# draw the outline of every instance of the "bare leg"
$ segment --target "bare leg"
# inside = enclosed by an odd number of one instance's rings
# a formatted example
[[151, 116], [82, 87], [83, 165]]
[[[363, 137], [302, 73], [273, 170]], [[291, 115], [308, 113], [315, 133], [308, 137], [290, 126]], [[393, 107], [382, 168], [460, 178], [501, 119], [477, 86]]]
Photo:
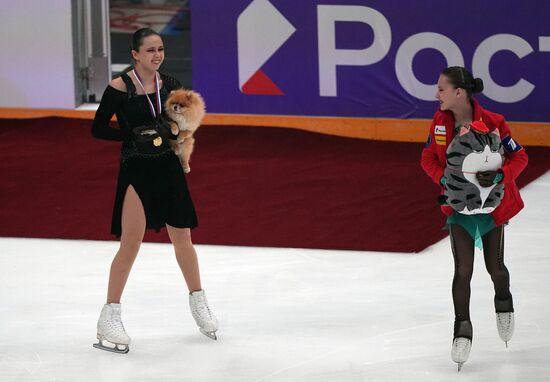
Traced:
[[110, 271], [108, 290], [107, 303], [119, 303], [131, 269], [140, 247], [145, 232], [146, 222], [144, 210], [141, 201], [134, 188], [130, 185], [126, 192], [123, 204], [121, 223], [122, 229], [119, 249], [113, 260]]
[[191, 240], [191, 233], [189, 228], [177, 228], [167, 225], [166, 225], [169, 236], [173, 244], [178, 264], [184, 276], [187, 285], [190, 292], [202, 290], [197, 255]]

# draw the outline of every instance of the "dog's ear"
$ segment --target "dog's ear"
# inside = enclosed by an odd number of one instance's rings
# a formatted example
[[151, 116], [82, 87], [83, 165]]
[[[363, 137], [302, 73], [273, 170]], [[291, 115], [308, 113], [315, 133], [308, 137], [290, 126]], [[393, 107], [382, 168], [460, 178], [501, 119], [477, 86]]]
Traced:
[[174, 90], [173, 90], [168, 94], [171, 95], [174, 93]]

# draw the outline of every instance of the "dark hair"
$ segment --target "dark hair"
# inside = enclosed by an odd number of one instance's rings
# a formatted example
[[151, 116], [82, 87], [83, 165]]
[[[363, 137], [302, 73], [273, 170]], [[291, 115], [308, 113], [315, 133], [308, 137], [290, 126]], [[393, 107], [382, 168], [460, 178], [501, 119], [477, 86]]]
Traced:
[[138, 51], [141, 45], [143, 44], [143, 40], [147, 37], [154, 35], [161, 37], [159, 36], [161, 35], [152, 29], [148, 28], [142, 28], [133, 33], [130, 47], [132, 51], [133, 50]]
[[445, 69], [441, 74], [446, 75], [450, 83], [456, 88], [461, 88], [465, 89], [469, 97], [472, 97], [473, 94], [482, 92], [484, 88], [482, 79], [478, 78], [474, 78], [472, 74], [468, 70], [463, 67], [453, 66]]

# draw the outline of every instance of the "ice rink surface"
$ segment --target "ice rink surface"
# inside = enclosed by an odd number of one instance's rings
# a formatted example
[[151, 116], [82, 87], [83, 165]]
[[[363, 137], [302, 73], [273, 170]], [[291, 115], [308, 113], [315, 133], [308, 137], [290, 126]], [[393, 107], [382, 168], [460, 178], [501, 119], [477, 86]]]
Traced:
[[505, 259], [510, 272], [516, 312], [516, 330], [507, 350], [496, 331], [492, 284], [484, 266], [481, 253], [477, 252], [472, 287], [471, 309], [474, 337], [470, 358], [459, 374], [450, 358], [453, 318], [450, 288], [453, 274], [453, 264], [448, 238], [417, 254], [210, 246], [198, 245], [203, 284], [212, 308], [220, 320], [219, 341], [213, 341], [199, 333], [189, 312], [186, 288], [170, 244], [144, 244], [129, 279], [123, 299], [123, 322], [132, 340], [129, 354], [120, 355], [94, 349], [97, 319], [105, 297], [110, 262], [117, 249], [117, 242], [102, 242], [0, 238], [0, 381], [95, 381], [287, 382], [427, 381], [550, 381], [550, 172], [521, 191], [527, 206], [505, 230]]

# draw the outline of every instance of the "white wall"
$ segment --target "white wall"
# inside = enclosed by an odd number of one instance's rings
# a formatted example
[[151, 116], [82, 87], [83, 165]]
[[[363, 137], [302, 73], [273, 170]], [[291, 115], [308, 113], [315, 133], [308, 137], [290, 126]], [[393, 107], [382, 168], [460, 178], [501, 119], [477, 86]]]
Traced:
[[71, 0], [1, 0], [0, 12], [0, 107], [55, 108], [63, 108], [70, 109], [75, 107], [75, 92], [73, 62]]

